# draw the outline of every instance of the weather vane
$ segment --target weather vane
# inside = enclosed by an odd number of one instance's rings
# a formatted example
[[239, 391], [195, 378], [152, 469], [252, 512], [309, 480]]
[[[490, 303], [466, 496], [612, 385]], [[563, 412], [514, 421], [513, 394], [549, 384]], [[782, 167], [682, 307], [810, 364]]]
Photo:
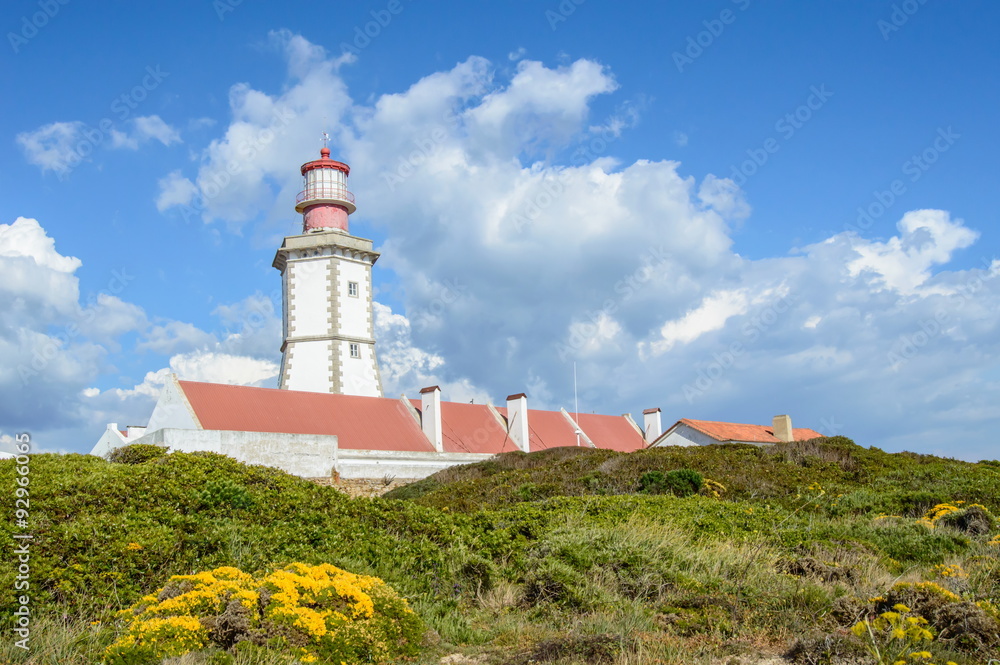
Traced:
[[322, 133], [324, 148], [328, 147], [329, 136], [327, 132], [322, 132]]

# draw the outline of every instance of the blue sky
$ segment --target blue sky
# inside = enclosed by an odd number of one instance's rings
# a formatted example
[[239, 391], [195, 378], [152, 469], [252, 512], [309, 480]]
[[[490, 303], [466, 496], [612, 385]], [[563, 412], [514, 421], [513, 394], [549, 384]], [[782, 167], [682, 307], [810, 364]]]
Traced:
[[88, 451], [107, 422], [142, 424], [166, 375], [273, 386], [280, 341], [279, 275], [270, 264], [281, 237], [301, 228], [293, 207], [300, 163], [313, 158], [327, 129], [334, 155], [352, 164], [351, 188], [359, 198], [351, 232], [374, 240], [384, 253], [375, 270], [378, 346], [388, 395], [440, 382], [448, 399], [493, 399], [526, 390], [536, 407], [557, 408], [572, 403], [572, 362], [577, 362], [582, 409], [614, 414], [659, 405], [668, 423], [683, 417], [763, 423], [787, 411], [797, 425], [852, 436], [858, 443], [975, 459], [996, 457], [1000, 270], [994, 189], [1000, 48], [991, 32], [1000, 10], [986, 2], [756, 2], [655, 3], [551, 2], [351, 3], [178, 2], [160, 6], [44, 1], [5, 4], [0, 84], [5, 96], [0, 207], [1, 305], [0, 437], [27, 430], [48, 450]]

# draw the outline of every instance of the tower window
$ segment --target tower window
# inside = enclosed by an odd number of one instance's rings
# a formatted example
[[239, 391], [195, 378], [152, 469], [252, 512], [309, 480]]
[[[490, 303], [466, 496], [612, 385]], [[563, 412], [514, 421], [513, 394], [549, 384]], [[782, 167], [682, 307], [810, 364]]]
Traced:
[[356, 343], [350, 343], [350, 358], [360, 358], [360, 345]]
[[351, 297], [359, 297], [359, 287], [357, 282], [348, 282], [348, 295]]

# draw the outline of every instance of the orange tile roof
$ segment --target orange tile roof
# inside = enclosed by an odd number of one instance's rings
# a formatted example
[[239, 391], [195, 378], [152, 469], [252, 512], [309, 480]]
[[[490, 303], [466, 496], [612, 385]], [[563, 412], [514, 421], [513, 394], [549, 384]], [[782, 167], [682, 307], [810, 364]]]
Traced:
[[[677, 424], [685, 424], [721, 442], [776, 443], [781, 443], [774, 435], [772, 427], [756, 425], [731, 423], [715, 421], [692, 420], [683, 418]], [[820, 433], [808, 428], [793, 428], [793, 440], [799, 441], [822, 437]]]
[[419, 425], [405, 406], [398, 399], [330, 394], [184, 381], [178, 381], [204, 429], [327, 435], [338, 435], [338, 447], [343, 449], [421, 452], [434, 452], [434, 448], [422, 433]]
[[[518, 447], [507, 435], [505, 428], [490, 411], [487, 405], [441, 401], [441, 411], [443, 448], [445, 452], [458, 452], [488, 454], [516, 451]], [[419, 412], [421, 409], [421, 401], [417, 399], [409, 400]]]

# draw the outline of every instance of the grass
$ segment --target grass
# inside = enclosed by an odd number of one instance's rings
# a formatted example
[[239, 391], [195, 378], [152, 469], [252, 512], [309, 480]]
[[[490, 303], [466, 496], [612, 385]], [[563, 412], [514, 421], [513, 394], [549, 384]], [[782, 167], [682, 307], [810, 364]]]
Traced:
[[[885, 598], [905, 598], [931, 620], [939, 637], [928, 646], [939, 662], [976, 663], [1000, 655], [1000, 567], [992, 529], [973, 529], [964, 509], [931, 525], [917, 519], [940, 502], [980, 503], [990, 512], [1000, 507], [1000, 475], [997, 462], [973, 464], [926, 456], [886, 453], [837, 438], [771, 447], [731, 446], [653, 450], [627, 454], [587, 449], [557, 449], [532, 454], [510, 453], [483, 463], [451, 469], [377, 499], [355, 499], [268, 468], [246, 466], [217, 455], [131, 451], [114, 463], [86, 456], [39, 455], [31, 458], [32, 652], [27, 656], [7, 640], [0, 651], [3, 662], [94, 664], [121, 628], [113, 613], [163, 585], [169, 577], [231, 564], [253, 574], [294, 561], [332, 564], [353, 572], [379, 576], [405, 596], [431, 629], [418, 663], [438, 663], [443, 656], [460, 652], [483, 663], [708, 663], [735, 655], [786, 654], [797, 663], [831, 662], [836, 657], [864, 659], [864, 643], [847, 630], [857, 621], [887, 609]], [[707, 480], [697, 496], [639, 493], [642, 476], [691, 468]], [[235, 654], [207, 651], [170, 662], [176, 665], [288, 663], [282, 653], [259, 650]], [[931, 582], [956, 594], [946, 602], [936, 596], [893, 585]], [[12, 593], [0, 597], [0, 628], [10, 630]], [[0, 561], [0, 583], [11, 589], [15, 571], [9, 558]], [[0, 482], [13, 484], [14, 462], [1, 462]], [[0, 528], [9, 539], [13, 526], [5, 522]], [[956, 626], [973, 626], [959, 636]]]

